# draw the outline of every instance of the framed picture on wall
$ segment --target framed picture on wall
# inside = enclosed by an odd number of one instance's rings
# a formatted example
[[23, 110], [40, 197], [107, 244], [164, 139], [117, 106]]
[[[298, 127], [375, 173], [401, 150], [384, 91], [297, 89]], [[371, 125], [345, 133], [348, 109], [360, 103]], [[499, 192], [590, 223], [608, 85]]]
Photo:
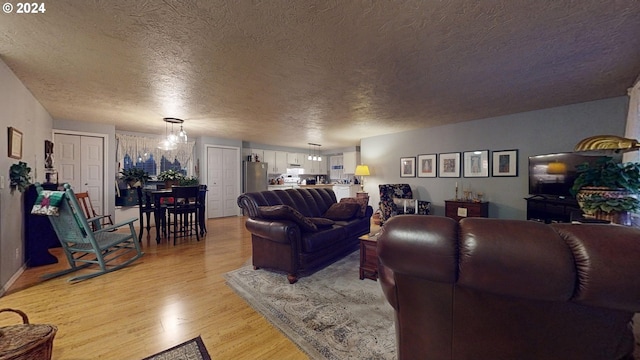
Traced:
[[416, 158], [414, 157], [404, 157], [400, 159], [400, 177], [415, 177], [415, 171], [416, 167], [415, 164]]
[[517, 148], [512, 150], [508, 150], [492, 151], [492, 177], [518, 177], [518, 152]]
[[436, 164], [437, 154], [426, 154], [424, 155], [418, 155], [418, 177], [432, 178], [437, 176], [437, 162]]
[[489, 177], [489, 150], [477, 150], [473, 151], [464, 152], [464, 177]]
[[22, 159], [22, 147], [23, 133], [20, 131], [12, 127], [8, 127], [8, 157], [16, 159]]
[[460, 154], [458, 151], [453, 153], [440, 153], [438, 156], [438, 173], [440, 177], [460, 177]]

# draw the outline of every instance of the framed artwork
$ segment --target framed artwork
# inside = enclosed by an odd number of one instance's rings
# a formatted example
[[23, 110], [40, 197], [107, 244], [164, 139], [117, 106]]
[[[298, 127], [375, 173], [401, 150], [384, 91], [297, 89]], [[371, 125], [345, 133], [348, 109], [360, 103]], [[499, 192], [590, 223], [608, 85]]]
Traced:
[[439, 157], [438, 173], [440, 177], [460, 177], [460, 152], [455, 152], [453, 153], [443, 153], [439, 154], [438, 159]]
[[414, 157], [404, 157], [400, 159], [400, 177], [414, 177], [416, 176], [415, 171], [416, 167], [415, 164], [416, 158]]
[[20, 131], [12, 127], [8, 127], [8, 157], [16, 159], [22, 159], [22, 143], [23, 133]]
[[477, 150], [473, 151], [464, 152], [464, 177], [489, 177], [489, 150]]
[[514, 177], [518, 176], [518, 152], [518, 149], [508, 150], [492, 151], [492, 176], [497, 177]]
[[423, 177], [427, 178], [432, 177], [430, 178], [436, 177], [437, 173], [437, 162], [436, 164], [437, 154], [427, 154], [425, 155], [418, 155], [418, 177]]

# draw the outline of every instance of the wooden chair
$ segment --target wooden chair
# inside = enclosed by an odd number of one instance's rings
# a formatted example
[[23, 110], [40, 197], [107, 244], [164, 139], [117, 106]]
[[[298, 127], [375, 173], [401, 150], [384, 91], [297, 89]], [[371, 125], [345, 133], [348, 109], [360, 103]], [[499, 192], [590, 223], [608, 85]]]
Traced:
[[[42, 278], [51, 278], [67, 274], [97, 264], [100, 270], [70, 278], [69, 281], [74, 281], [87, 279], [120, 269], [132, 263], [143, 255], [133, 224], [137, 219], [133, 218], [121, 223], [106, 227], [93, 231], [69, 184], [64, 184], [64, 192], [55, 192], [57, 198], [61, 198], [58, 205], [58, 215], [53, 214], [47, 215], [59, 239], [67, 259], [70, 265], [69, 269], [45, 275]], [[50, 206], [51, 192], [45, 193], [40, 184], [36, 184], [39, 199], [46, 199], [46, 206]], [[130, 227], [128, 232], [121, 232], [113, 231], [126, 226]], [[40, 203], [45, 204], [44, 200]]]
[[113, 221], [110, 215], [99, 215], [95, 210], [89, 197], [88, 192], [81, 192], [75, 194], [76, 198], [81, 205], [88, 222], [90, 223], [93, 231], [95, 231], [105, 226], [113, 225]]
[[167, 205], [166, 209], [168, 213], [168, 228], [173, 235], [174, 246], [176, 243], [176, 238], [190, 236], [195, 232], [196, 238], [199, 242], [199, 214], [200, 205], [198, 200], [200, 196], [199, 186], [172, 186], [173, 204]]

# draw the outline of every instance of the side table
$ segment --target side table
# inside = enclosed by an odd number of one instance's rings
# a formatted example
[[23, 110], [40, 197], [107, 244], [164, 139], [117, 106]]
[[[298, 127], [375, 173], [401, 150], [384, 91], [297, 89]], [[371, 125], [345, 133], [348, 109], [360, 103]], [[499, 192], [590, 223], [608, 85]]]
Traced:
[[378, 267], [377, 244], [377, 236], [371, 236], [368, 234], [359, 237], [360, 243], [360, 260], [359, 277], [361, 281], [366, 278], [377, 281], [378, 275]]
[[488, 202], [473, 202], [467, 201], [445, 200], [445, 216], [453, 219], [459, 221], [466, 217], [488, 217]]

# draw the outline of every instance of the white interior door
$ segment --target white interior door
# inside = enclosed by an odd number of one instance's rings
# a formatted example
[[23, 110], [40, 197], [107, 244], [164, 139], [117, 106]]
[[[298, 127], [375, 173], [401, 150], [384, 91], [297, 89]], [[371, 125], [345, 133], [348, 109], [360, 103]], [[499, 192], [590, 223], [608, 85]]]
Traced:
[[82, 136], [80, 144], [81, 152], [81, 185], [82, 191], [87, 191], [91, 200], [94, 209], [104, 215], [103, 206], [103, 186], [104, 181], [103, 172], [104, 167], [103, 150], [103, 139], [96, 137]]
[[207, 183], [208, 187], [207, 202], [207, 217], [211, 218], [231, 216], [236, 216], [240, 213], [236, 202], [239, 195], [239, 171], [240, 167], [239, 160], [239, 149], [234, 148], [207, 147]]
[[224, 216], [238, 216], [239, 208], [237, 204], [237, 198], [239, 195], [239, 186], [240, 182], [238, 174], [239, 174], [239, 158], [238, 149], [233, 149], [225, 148], [223, 151], [223, 162], [224, 166], [223, 171], [223, 204], [224, 208], [223, 210]]
[[54, 134], [54, 147], [55, 165], [58, 169], [58, 181], [61, 183], [67, 183], [71, 185], [72, 189], [81, 189], [81, 173], [80, 142], [81, 136], [62, 134]]
[[105, 214], [104, 207], [104, 147], [103, 138], [98, 137], [63, 134], [56, 133], [54, 136], [54, 152], [56, 168], [58, 168], [58, 181], [61, 183], [69, 183], [75, 192], [88, 192], [94, 208], [98, 212]]
[[208, 191], [207, 198], [207, 214], [208, 218], [212, 218], [223, 217], [222, 198], [222, 187], [223, 181], [222, 177], [223, 161], [223, 157], [222, 148], [209, 147], [207, 150], [207, 186]]

